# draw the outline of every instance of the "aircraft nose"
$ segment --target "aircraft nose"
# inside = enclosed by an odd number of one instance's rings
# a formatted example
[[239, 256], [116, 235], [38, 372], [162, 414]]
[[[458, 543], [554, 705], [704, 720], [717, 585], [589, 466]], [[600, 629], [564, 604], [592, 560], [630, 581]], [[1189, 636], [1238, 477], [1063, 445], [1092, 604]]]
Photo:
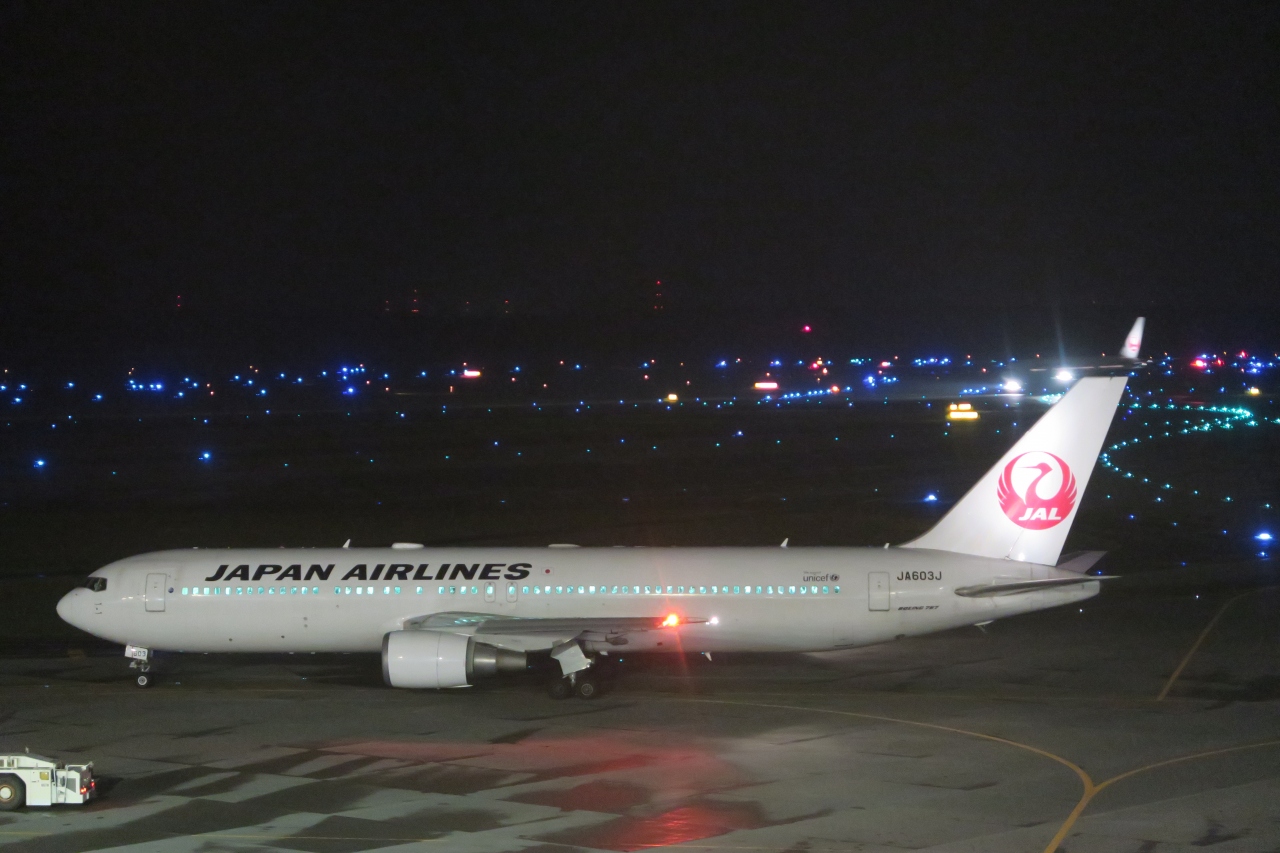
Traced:
[[62, 620], [78, 628], [82, 628], [80, 616], [82, 611], [83, 599], [82, 590], [76, 589], [64, 595], [59, 601], [56, 607], [56, 611]]

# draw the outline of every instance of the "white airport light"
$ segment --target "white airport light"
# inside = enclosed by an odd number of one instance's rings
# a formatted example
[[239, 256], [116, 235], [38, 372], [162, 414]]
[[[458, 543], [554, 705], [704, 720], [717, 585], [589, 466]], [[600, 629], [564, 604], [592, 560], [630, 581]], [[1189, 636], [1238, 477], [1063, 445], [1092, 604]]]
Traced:
[[1268, 532], [1261, 532], [1255, 536], [1255, 539], [1262, 541], [1271, 541], [1274, 537]]
[[936, 494], [930, 493], [924, 499], [925, 502], [936, 502], [938, 499]]
[[674, 403], [678, 402], [678, 395], [675, 393], [669, 393], [666, 397], [666, 401], [670, 403]]
[[1014, 379], [1007, 379], [1003, 385], [1003, 390], [1008, 393], [1018, 393], [1022, 391], [1023, 387], [1021, 383]]
[[1073, 374], [1069, 371], [1064, 369], [1065, 370], [1059, 370], [1055, 375], [1055, 379], [1061, 382], [1071, 382], [1074, 378]]

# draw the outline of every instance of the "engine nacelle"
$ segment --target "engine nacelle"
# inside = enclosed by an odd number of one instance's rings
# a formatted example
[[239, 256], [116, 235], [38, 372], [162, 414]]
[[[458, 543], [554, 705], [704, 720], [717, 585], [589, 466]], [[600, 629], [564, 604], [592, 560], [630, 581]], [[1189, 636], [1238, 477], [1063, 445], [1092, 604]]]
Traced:
[[526, 653], [502, 649], [489, 644], [476, 642], [474, 638], [466, 635], [428, 630], [389, 631], [384, 637], [382, 655], [384, 681], [390, 686], [408, 688], [445, 688], [464, 687], [475, 683], [475, 679], [507, 672], [525, 671], [527, 660]]

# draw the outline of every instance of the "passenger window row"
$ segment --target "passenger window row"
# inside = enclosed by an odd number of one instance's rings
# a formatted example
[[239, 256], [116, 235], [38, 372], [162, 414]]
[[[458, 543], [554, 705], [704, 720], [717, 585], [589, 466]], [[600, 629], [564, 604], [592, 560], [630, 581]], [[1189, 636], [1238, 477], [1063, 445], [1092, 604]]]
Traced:
[[[840, 594], [840, 586], [815, 585], [785, 586], [781, 585], [749, 586], [683, 586], [675, 585], [661, 586], [652, 585], [648, 586], [598, 586], [522, 586], [522, 594], [542, 595], [562, 594], [645, 595], [809, 595]], [[441, 587], [439, 592], [444, 593], [445, 588]]]
[[[819, 595], [840, 594], [840, 587], [824, 585], [774, 586], [685, 586], [671, 585], [663, 587], [654, 585], [640, 586], [525, 586], [520, 587], [522, 595], [732, 595]], [[320, 587], [238, 587], [182, 587], [181, 594], [185, 596], [304, 595], [320, 595]], [[438, 586], [438, 595], [476, 595], [481, 594], [477, 586]], [[376, 595], [376, 587], [342, 587], [334, 586], [335, 595]], [[383, 595], [401, 595], [401, 586], [385, 586], [380, 590]], [[421, 596], [425, 589], [418, 585], [414, 593]], [[486, 595], [492, 596], [494, 591], [486, 588]]]

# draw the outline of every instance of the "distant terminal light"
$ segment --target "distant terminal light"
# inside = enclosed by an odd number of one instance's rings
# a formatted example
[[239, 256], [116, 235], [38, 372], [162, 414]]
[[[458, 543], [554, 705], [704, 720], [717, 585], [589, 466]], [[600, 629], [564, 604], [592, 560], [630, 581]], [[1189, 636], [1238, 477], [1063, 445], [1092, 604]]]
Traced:
[[34, 462], [34, 467], [41, 468], [45, 467], [46, 463], [44, 459], [36, 459]]
[[949, 405], [947, 418], [950, 420], [975, 420], [979, 419], [979, 413], [973, 410], [972, 404], [965, 402], [953, 403]]
[[477, 369], [471, 369], [470, 368], [462, 370], [462, 376], [465, 378], [479, 378], [481, 375], [481, 371]]
[[775, 391], [779, 388], [779, 384], [775, 381], [761, 381], [754, 383], [754, 389], [760, 391]]
[[1255, 386], [1248, 388], [1247, 393], [1252, 396], [1257, 396], [1261, 394], [1260, 389]]
[[1069, 382], [1074, 379], [1074, 375], [1068, 370], [1059, 370], [1055, 375], [1055, 379], [1061, 382]]
[[675, 393], [669, 393], [666, 397], [666, 402], [673, 403], [678, 402], [678, 395]]
[[839, 385], [832, 385], [829, 390], [831, 394], [835, 394], [839, 393], [840, 389]]

